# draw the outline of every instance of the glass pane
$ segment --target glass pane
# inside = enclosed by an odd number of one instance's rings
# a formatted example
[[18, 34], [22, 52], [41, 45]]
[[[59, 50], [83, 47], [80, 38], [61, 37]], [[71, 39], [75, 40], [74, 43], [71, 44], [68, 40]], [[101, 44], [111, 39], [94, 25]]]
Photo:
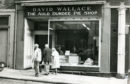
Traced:
[[8, 25], [8, 17], [0, 17], [0, 25]]
[[99, 44], [99, 21], [95, 21], [97, 20], [93, 21], [54, 21], [50, 22], [51, 32], [53, 37], [52, 43], [56, 43], [51, 46], [53, 46], [57, 49], [61, 57], [62, 55], [64, 59], [64, 60], [62, 59], [61, 63], [64, 64], [62, 63], [66, 64], [65, 63], [69, 65], [73, 64], [80, 65], [92, 66], [93, 65], [98, 65], [98, 60]]

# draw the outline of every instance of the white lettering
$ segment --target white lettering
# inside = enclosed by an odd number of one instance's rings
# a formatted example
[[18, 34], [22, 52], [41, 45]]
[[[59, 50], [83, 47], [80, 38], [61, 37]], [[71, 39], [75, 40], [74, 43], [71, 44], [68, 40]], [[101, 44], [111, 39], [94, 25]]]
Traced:
[[99, 12], [95, 11], [87, 11], [89, 12], [84, 12], [85, 15], [95, 15]]
[[41, 16], [46, 15], [50, 15], [50, 13], [48, 12], [38, 12], [37, 16], [38, 15]]
[[34, 13], [37, 9], [35, 8], [33, 8]]
[[81, 15], [81, 12], [75, 12], [72, 14], [77, 15]]
[[62, 11], [62, 8], [61, 7], [57, 7], [58, 12], [59, 11]]
[[35, 16], [37, 14], [34, 12], [27, 12], [27, 16]]
[[71, 12], [52, 12], [52, 15], [71, 15]]

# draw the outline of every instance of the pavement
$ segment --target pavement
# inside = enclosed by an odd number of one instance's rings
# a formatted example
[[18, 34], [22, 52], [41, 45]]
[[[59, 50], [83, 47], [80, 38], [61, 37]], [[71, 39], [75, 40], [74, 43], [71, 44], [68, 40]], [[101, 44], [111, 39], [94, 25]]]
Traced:
[[[0, 81], [0, 84], [18, 84], [13, 81], [15, 83], [11, 83], [10, 80], [8, 83], [4, 83], [4, 81], [8, 82], [7, 81], [12, 79], [13, 80], [28, 81], [35, 82], [35, 83], [38, 82], [40, 82], [36, 84], [129, 84], [126, 82], [128, 81], [128, 77], [127, 77], [124, 79], [120, 79], [113, 77], [104, 77], [88, 76], [79, 75], [69, 74], [65, 74], [59, 73], [56, 75], [52, 73], [51, 73], [48, 75], [44, 75], [44, 73], [41, 73], [39, 77], [35, 77], [34, 75], [34, 71], [33, 69], [25, 70], [18, 70], [6, 68], [4, 70], [0, 72], [0, 80], [4, 80], [2, 81]], [[24, 84], [22, 83], [17, 83], [20, 84]], [[27, 84], [31, 84], [33, 83], [29, 83]], [[7, 79], [5, 80], [2, 79]], [[28, 83], [23, 83], [26, 84]]]

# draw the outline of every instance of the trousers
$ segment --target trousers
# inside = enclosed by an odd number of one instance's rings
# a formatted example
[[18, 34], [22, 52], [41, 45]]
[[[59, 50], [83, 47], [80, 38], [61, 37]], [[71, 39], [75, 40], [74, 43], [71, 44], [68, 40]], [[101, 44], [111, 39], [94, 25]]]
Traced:
[[46, 73], [49, 73], [50, 71], [50, 63], [49, 62], [45, 62], [45, 64], [44, 69]]
[[39, 74], [39, 61], [34, 61], [34, 66], [35, 74]]

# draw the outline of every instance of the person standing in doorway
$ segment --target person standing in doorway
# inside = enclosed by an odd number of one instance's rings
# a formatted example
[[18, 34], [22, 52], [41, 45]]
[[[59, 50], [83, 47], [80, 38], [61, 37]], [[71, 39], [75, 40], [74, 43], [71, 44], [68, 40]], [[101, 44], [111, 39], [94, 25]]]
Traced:
[[45, 49], [43, 51], [44, 61], [45, 67], [44, 68], [46, 73], [44, 74], [47, 75], [48, 75], [50, 71], [50, 67], [51, 59], [52, 50], [50, 49], [48, 44], [45, 44]]
[[59, 55], [58, 51], [54, 48], [52, 48], [52, 67], [55, 71], [55, 74], [57, 74], [57, 68], [60, 68]]
[[38, 44], [35, 44], [34, 47], [34, 54], [33, 58], [34, 66], [35, 73], [35, 77], [38, 77], [39, 75], [39, 64], [41, 60], [41, 54], [42, 56], [41, 50], [42, 49], [40, 49]]

